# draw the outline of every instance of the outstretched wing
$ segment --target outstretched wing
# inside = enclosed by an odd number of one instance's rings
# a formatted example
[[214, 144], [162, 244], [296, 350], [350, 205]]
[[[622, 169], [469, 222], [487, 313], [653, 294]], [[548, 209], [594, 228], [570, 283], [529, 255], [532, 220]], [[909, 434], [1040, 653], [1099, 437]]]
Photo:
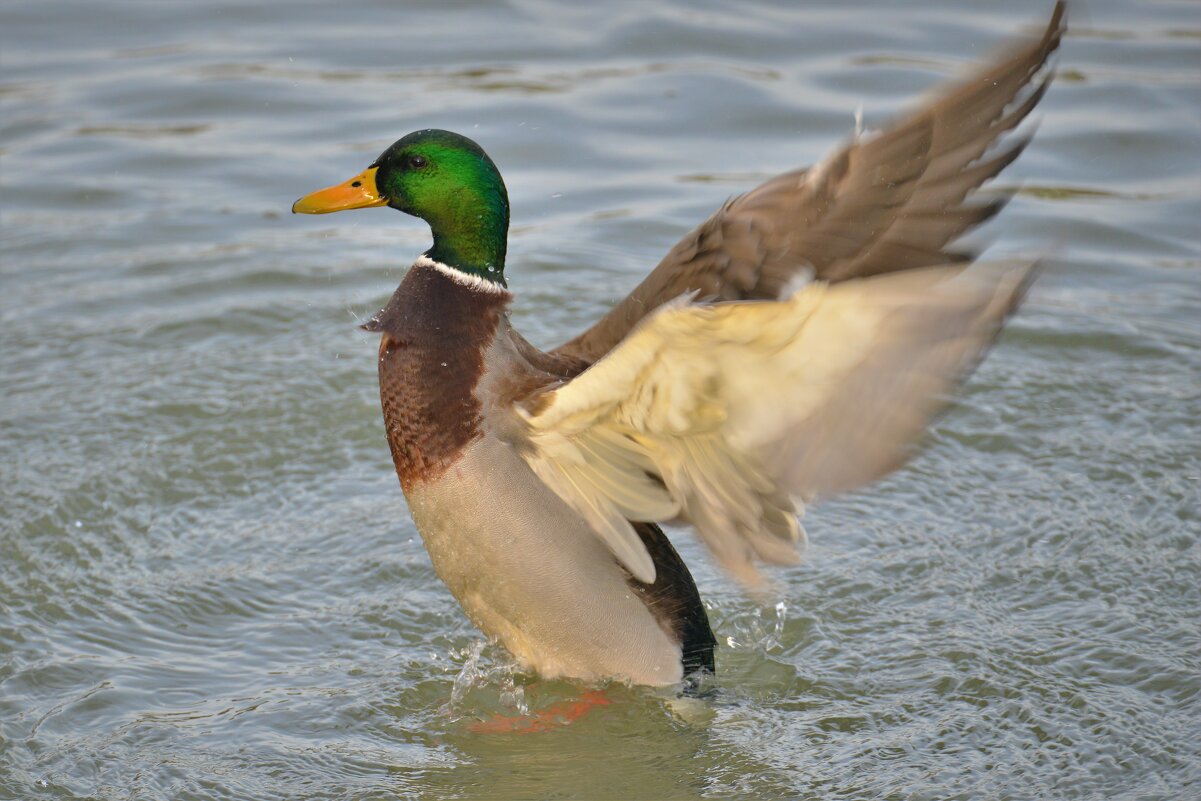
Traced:
[[1065, 5], [1059, 2], [1041, 39], [1012, 47], [992, 65], [936, 94], [932, 100], [878, 133], [851, 141], [814, 168], [784, 174], [729, 202], [677, 244], [637, 288], [592, 327], [555, 351], [591, 362], [606, 354], [649, 312], [670, 299], [695, 290], [702, 299], [775, 299], [800, 271], [812, 270], [817, 278], [833, 282], [883, 273], [970, 260], [971, 256], [947, 248], [964, 233], [993, 216], [1004, 205], [1005, 197], [977, 204], [968, 196], [1019, 156], [1029, 137], [1002, 137], [1024, 120], [1044, 94], [1051, 75], [1036, 81], [1065, 31]]
[[565, 384], [526, 399], [527, 431], [519, 449], [540, 478], [585, 518], [632, 574], [644, 582], [654, 581], [654, 565], [629, 521], [685, 520], [693, 525], [721, 563], [747, 584], [757, 583], [756, 561], [792, 563], [803, 535], [796, 517], [803, 505], [873, 480], [901, 464], [933, 414], [945, 406], [947, 393], [978, 361], [1027, 286], [1031, 268], [988, 269], [953, 265], [914, 270], [836, 284], [811, 283], [784, 301], [718, 303], [710, 305], [667, 304], [646, 319], [605, 357]]

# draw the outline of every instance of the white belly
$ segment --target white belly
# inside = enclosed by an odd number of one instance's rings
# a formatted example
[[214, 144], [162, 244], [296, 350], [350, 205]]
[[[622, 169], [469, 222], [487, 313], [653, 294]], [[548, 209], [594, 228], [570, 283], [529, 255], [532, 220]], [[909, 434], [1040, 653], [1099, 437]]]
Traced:
[[681, 647], [667, 635], [627, 582], [608, 549], [583, 521], [535, 476], [523, 460], [503, 442], [487, 435], [469, 446], [459, 463], [435, 481], [413, 487], [407, 494], [410, 509], [437, 572], [478, 628], [502, 643], [522, 664], [548, 678], [561, 677], [588, 680], [615, 678], [648, 685], [670, 684], [682, 680]]

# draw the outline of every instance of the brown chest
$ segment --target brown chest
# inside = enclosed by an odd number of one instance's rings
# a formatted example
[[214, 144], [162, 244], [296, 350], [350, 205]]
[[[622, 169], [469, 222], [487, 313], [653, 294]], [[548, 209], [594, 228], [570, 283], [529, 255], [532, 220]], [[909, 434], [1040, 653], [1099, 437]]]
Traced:
[[490, 292], [463, 285], [435, 269], [418, 264], [411, 270], [387, 306], [364, 328], [380, 332], [379, 375], [384, 424], [399, 481], [406, 490], [416, 482], [437, 478], [459, 457], [466, 446], [480, 436], [482, 408], [475, 391], [484, 371], [484, 354], [494, 335], [509, 297], [508, 292]]

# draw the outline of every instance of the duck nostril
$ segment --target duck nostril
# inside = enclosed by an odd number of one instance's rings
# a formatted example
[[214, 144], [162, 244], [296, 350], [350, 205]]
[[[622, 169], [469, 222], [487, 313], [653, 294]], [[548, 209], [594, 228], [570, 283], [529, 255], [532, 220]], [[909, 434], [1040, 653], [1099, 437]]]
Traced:
[[356, 188], [361, 187], [362, 183], [361, 182], [356, 180], [351, 185], [351, 186]]

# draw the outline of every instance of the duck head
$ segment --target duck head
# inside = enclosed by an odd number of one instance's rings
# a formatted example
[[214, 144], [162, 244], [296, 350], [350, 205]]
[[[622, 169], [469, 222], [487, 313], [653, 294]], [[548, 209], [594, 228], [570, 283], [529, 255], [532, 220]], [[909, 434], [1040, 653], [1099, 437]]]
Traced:
[[472, 140], [450, 131], [428, 129], [409, 134], [390, 146], [362, 173], [341, 184], [323, 189], [301, 198], [291, 207], [294, 213], [316, 214], [386, 205], [427, 221], [431, 229], [434, 245], [424, 254], [429, 258], [468, 273], [504, 285], [504, 266], [510, 210], [505, 185], [491, 158]]

